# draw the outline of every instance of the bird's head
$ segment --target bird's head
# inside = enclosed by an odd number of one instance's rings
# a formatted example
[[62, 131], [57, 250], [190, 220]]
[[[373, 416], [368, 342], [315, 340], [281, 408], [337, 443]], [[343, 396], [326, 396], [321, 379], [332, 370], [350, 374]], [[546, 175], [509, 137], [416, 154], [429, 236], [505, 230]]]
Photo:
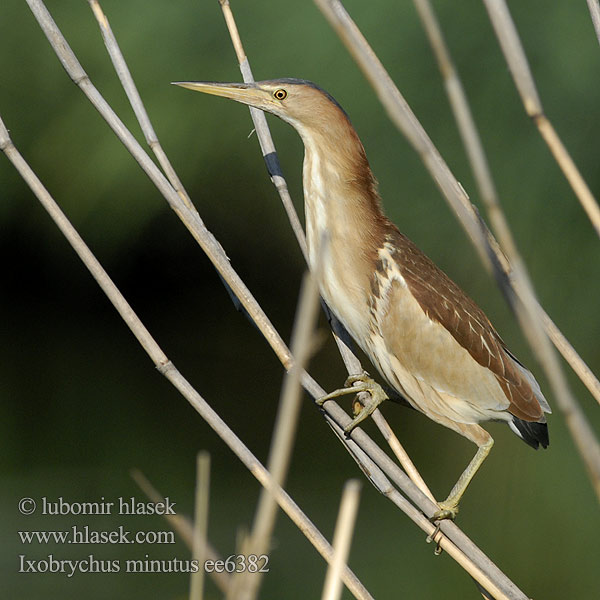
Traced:
[[347, 115], [335, 100], [326, 92], [313, 83], [305, 80], [287, 78], [248, 83], [188, 82], [175, 82], [174, 84], [185, 88], [231, 99], [271, 113], [279, 117], [293, 126], [301, 133], [307, 129], [319, 128], [326, 124], [332, 127], [332, 121], [338, 120], [347, 121]]
[[303, 140], [306, 152], [305, 156], [316, 154], [319, 158], [316, 163], [320, 165], [328, 164], [328, 174], [334, 173], [336, 182], [358, 189], [361, 196], [370, 198], [369, 203], [379, 206], [376, 181], [372, 173], [362, 144], [347, 115], [335, 99], [322, 89], [310, 81], [286, 78], [247, 83], [190, 82], [176, 82], [175, 85], [217, 96], [222, 96], [273, 114], [292, 125], [300, 135]]

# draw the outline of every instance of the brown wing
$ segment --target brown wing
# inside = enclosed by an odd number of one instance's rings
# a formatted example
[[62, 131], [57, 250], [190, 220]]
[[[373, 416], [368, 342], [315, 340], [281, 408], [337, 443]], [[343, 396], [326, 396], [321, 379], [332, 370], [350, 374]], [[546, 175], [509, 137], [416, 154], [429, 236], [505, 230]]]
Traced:
[[481, 365], [490, 369], [497, 379], [510, 403], [508, 411], [518, 418], [527, 421], [539, 421], [543, 416], [543, 412], [531, 386], [513, 360], [509, 355], [503, 342], [482, 310], [408, 238], [395, 229], [388, 238], [394, 248], [394, 257], [411, 292], [429, 318], [440, 323], [469, 354]]

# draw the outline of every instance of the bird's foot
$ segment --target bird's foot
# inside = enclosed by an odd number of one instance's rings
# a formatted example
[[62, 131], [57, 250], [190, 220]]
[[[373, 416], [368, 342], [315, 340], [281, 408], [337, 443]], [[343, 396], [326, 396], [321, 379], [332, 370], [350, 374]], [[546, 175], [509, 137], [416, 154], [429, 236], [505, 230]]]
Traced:
[[457, 515], [459, 511], [458, 502], [453, 502], [450, 498], [445, 501], [438, 503], [439, 509], [429, 520], [433, 523], [439, 521], [449, 519], [454, 521]]
[[435, 555], [438, 556], [442, 553], [443, 550], [441, 545], [443, 536], [440, 532], [440, 522], [438, 522], [435, 527], [432, 533], [426, 537], [426, 543], [430, 543], [435, 542], [436, 546], [434, 552]]
[[450, 497], [445, 501], [438, 503], [439, 509], [428, 520], [435, 525], [435, 529], [426, 539], [426, 543], [436, 542], [436, 547], [433, 553], [437, 556], [442, 554], [441, 539], [437, 537], [440, 532], [440, 522], [447, 519], [454, 520], [458, 513], [458, 501]]
[[337, 390], [317, 400], [317, 405], [322, 405], [328, 400], [347, 394], [356, 394], [367, 391], [370, 395], [370, 399], [365, 403], [355, 401], [353, 408], [354, 418], [350, 424], [344, 428], [344, 432], [348, 434], [360, 423], [371, 415], [382, 402], [389, 398], [381, 386], [371, 378], [367, 372], [363, 371], [361, 374], [349, 376], [345, 382], [345, 387]]

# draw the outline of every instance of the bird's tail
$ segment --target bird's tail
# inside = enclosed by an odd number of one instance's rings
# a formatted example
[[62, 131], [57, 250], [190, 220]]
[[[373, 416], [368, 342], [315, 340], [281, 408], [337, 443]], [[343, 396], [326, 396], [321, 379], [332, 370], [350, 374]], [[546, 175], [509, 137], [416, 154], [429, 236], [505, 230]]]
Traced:
[[512, 420], [509, 424], [510, 428], [524, 441], [533, 448], [537, 450], [540, 445], [544, 448], [547, 448], [549, 444], [548, 428], [546, 422], [532, 422], [523, 420], [513, 416]]
[[[508, 423], [512, 431], [518, 435], [522, 440], [535, 449], [539, 449], [540, 444], [543, 448], [547, 448], [549, 444], [549, 437], [547, 425], [544, 414], [539, 421], [525, 421], [513, 415], [512, 420]], [[518, 359], [509, 351], [505, 348], [506, 353], [513, 360], [514, 364], [528, 383], [541, 407], [543, 413], [552, 413], [551, 409], [532, 373], [526, 369]]]

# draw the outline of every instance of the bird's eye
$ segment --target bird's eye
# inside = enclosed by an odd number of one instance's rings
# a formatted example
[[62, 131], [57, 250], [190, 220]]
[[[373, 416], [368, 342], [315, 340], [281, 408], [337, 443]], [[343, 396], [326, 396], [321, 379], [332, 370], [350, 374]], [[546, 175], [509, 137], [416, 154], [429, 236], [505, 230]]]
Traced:
[[287, 93], [286, 90], [282, 89], [277, 89], [273, 94], [275, 98], [281, 101], [285, 99], [287, 97]]

